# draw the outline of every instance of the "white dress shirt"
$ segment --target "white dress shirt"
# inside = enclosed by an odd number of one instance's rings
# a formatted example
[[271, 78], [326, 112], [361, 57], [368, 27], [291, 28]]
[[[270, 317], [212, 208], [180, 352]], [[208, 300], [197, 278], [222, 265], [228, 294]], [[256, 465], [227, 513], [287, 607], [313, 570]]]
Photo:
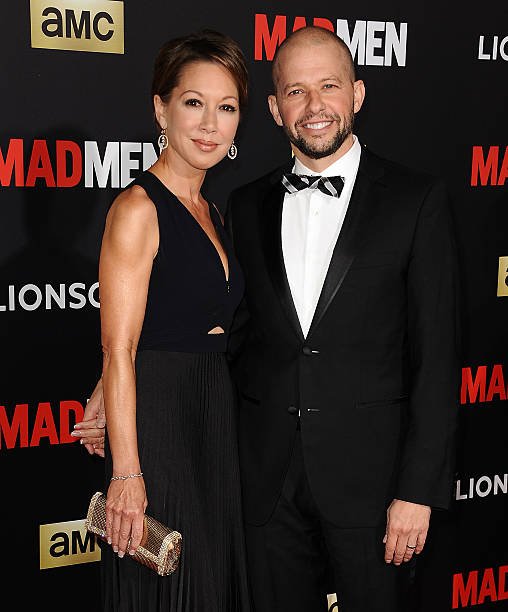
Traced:
[[292, 194], [285, 194], [283, 203], [281, 233], [283, 257], [287, 276], [292, 296], [304, 336], [307, 336], [328, 269], [333, 251], [345, 217], [359, 165], [361, 149], [358, 139], [354, 136], [354, 143], [348, 152], [322, 172], [318, 173], [306, 168], [296, 157], [293, 169], [295, 174], [334, 176], [341, 175], [344, 179], [344, 186], [339, 198], [329, 196], [318, 189], [304, 189]]

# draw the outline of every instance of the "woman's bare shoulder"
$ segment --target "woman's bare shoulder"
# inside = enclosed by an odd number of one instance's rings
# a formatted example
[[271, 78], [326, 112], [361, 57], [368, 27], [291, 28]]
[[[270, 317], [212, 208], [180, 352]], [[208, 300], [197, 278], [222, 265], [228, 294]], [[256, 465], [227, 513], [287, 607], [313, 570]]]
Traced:
[[138, 185], [133, 185], [124, 190], [114, 199], [107, 216], [116, 221], [131, 223], [156, 223], [157, 219], [156, 209], [154, 203], [149, 197], [144, 189]]

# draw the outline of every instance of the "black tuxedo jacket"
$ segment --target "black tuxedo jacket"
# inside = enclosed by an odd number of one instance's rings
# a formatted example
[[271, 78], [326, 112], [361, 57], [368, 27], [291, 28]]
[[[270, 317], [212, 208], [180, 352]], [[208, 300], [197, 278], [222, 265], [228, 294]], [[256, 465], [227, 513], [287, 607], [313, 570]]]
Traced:
[[305, 463], [311, 489], [323, 518], [341, 527], [374, 526], [384, 521], [387, 506], [394, 497], [445, 509], [451, 500], [459, 375], [456, 250], [446, 189], [441, 181], [379, 158], [363, 147], [360, 165], [350, 202], [307, 338], [303, 337], [286, 276], [281, 247], [281, 215], [284, 191], [280, 181], [284, 167], [234, 191], [227, 205], [227, 223], [246, 282], [245, 304], [240, 307], [230, 336], [232, 373], [239, 393], [239, 442], [244, 511], [247, 522], [260, 525], [269, 519], [279, 496], [292, 451], [299, 410]]

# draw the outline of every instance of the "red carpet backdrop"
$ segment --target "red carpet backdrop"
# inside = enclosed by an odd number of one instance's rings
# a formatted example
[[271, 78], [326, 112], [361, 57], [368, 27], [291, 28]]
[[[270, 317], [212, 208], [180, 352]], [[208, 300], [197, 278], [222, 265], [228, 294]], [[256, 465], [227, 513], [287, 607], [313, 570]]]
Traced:
[[[283, 162], [290, 153], [287, 142], [270, 117], [265, 99], [270, 91], [270, 63], [277, 45], [293, 30], [311, 23], [330, 29], [349, 44], [367, 89], [367, 100], [357, 119], [356, 134], [375, 153], [445, 176], [452, 196], [460, 249], [464, 343], [462, 383], [456, 394], [460, 410], [460, 432], [453, 511], [434, 516], [427, 547], [417, 564], [414, 579], [414, 611], [436, 612], [473, 607], [495, 611], [508, 610], [508, 463], [507, 345], [508, 283], [508, 202], [506, 184], [508, 177], [508, 12], [503, 2], [482, 2], [469, 12], [463, 4], [430, 0], [411, 2], [363, 0], [342, 4], [328, 0], [216, 3], [200, 0], [190, 3], [161, 0], [147, 2], [96, 0], [25, 0], [0, 4], [1, 121], [0, 126], [0, 327], [2, 354], [0, 394], [0, 457], [2, 476], [2, 538], [7, 560], [3, 573], [3, 599], [21, 610], [40, 609], [85, 611], [98, 609], [99, 546], [83, 530], [88, 499], [102, 484], [102, 460], [90, 457], [70, 435], [101, 370], [97, 264], [103, 225], [111, 199], [156, 158], [156, 134], [150, 100], [152, 61], [163, 40], [208, 26], [236, 37], [250, 65], [251, 99], [237, 138], [239, 154], [235, 161], [226, 159], [206, 178], [206, 193], [223, 208], [229, 191]], [[330, 610], [341, 610], [339, 606], [330, 598]], [[16, 579], [27, 588], [13, 587]]]

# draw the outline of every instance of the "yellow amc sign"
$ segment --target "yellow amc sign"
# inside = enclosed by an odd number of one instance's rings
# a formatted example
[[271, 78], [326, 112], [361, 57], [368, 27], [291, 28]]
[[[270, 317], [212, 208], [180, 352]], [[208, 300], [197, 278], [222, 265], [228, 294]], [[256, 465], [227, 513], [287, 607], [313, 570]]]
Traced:
[[502, 297], [508, 296], [508, 256], [499, 257], [498, 281], [497, 296]]
[[38, 48], [124, 54], [124, 5], [122, 1], [110, 0], [30, 0], [31, 22], [31, 47]]
[[39, 539], [40, 543], [40, 569], [45, 569], [91, 562], [99, 561], [101, 557], [100, 547], [94, 535], [87, 531], [85, 527], [85, 519], [66, 522], [40, 525]]

